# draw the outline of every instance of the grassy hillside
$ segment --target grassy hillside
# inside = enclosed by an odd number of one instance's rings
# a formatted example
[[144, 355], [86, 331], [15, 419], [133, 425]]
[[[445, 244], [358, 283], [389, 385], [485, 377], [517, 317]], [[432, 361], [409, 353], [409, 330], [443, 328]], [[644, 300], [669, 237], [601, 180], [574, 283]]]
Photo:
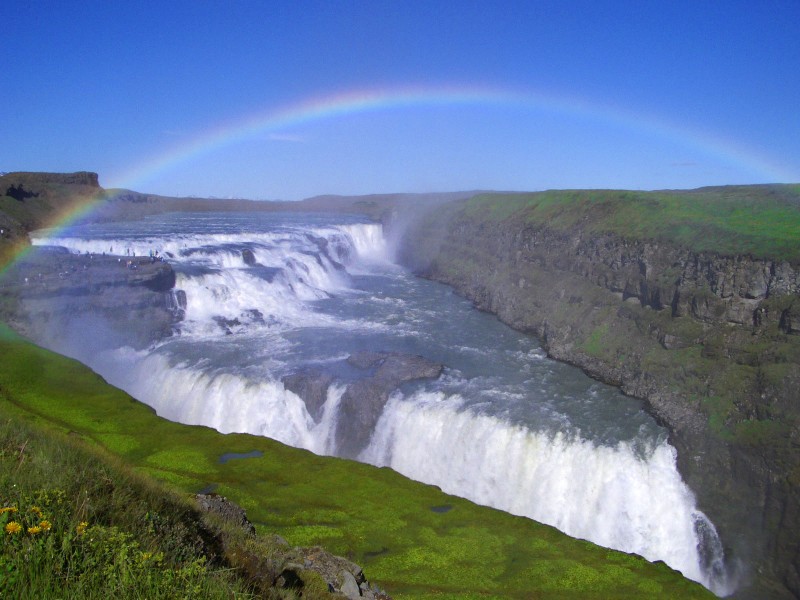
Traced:
[[800, 185], [755, 185], [715, 187], [684, 191], [561, 190], [520, 194], [485, 194], [476, 196], [467, 202], [468, 213], [494, 220], [514, 219], [565, 230], [578, 227], [590, 232], [616, 234], [628, 239], [668, 240], [696, 251], [708, 251], [726, 255], [748, 254], [754, 257], [800, 262]]
[[251, 598], [247, 584], [232, 572], [208, 561], [206, 543], [212, 538], [186, 499], [157, 485], [104, 454], [64, 435], [42, 430], [20, 419], [4, 417], [0, 425], [0, 597], [21, 599], [64, 598], [103, 599], [113, 595], [120, 598]]
[[[88, 473], [79, 461], [39, 465], [36, 476], [29, 472], [25, 450], [40, 430], [50, 432], [47, 444], [58, 444], [55, 432], [68, 433], [73, 442], [110, 454], [135, 467], [138, 485], [153, 490], [151, 477], [184, 494], [210, 488], [242, 505], [260, 533], [279, 533], [293, 545], [319, 544], [362, 565], [369, 577], [398, 598], [531, 598], [574, 597], [589, 598], [634, 597], [692, 598], [711, 597], [708, 592], [662, 564], [651, 564], [638, 557], [604, 549], [587, 542], [568, 538], [554, 529], [443, 494], [437, 488], [412, 482], [389, 470], [311, 454], [264, 438], [240, 434], [223, 435], [208, 428], [178, 425], [157, 417], [149, 408], [104, 383], [100, 377], [78, 363], [33, 346], [4, 328], [0, 337], [0, 409], [3, 414], [0, 501], [23, 511], [66, 488], [78, 491], [65, 500], [72, 511], [62, 511], [58, 527], [71, 532], [84, 520], [91, 526], [101, 512], [106, 514], [104, 527], [114, 526], [133, 535], [137, 517], [152, 513], [137, 502], [96, 500], [95, 494], [107, 495], [107, 479]], [[0, 565], [8, 570], [12, 534], [4, 534]], [[146, 535], [133, 550], [130, 541], [128, 552], [150, 551]], [[55, 509], [36, 505], [56, 526]], [[250, 456], [221, 462], [223, 455], [232, 453]], [[60, 454], [69, 457], [75, 452], [68, 449]]]

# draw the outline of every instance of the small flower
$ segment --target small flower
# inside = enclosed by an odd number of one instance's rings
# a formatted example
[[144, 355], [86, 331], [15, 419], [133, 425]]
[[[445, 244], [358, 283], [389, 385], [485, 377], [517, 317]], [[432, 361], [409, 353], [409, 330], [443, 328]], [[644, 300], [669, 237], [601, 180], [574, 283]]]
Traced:
[[40, 507], [36, 506], [31, 506], [28, 510], [34, 513], [41, 519], [43, 518], [43, 515], [41, 510]]
[[38, 526], [42, 529], [41, 530], [46, 532], [50, 530], [52, 526], [52, 524], [47, 520], [42, 520]]
[[27, 532], [31, 535], [35, 535], [39, 533], [41, 533], [42, 530], [40, 526], [30, 526], [32, 527], [28, 527]]
[[9, 512], [11, 513], [15, 513], [19, 510], [15, 507], [5, 507], [1, 509], [0, 510], [0, 514], [4, 514]]
[[22, 526], [17, 521], [11, 521], [5, 525], [5, 530], [9, 535], [13, 535], [18, 533], [22, 530]]
[[86, 532], [85, 531], [88, 526], [88, 522], [84, 521], [82, 521], [76, 527], [76, 531], [78, 535], [82, 535]]

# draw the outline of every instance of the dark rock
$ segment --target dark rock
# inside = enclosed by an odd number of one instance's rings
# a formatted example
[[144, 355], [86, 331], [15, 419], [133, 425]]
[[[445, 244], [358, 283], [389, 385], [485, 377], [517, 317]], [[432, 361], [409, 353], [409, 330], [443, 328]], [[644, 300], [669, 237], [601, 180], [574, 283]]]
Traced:
[[250, 266], [257, 264], [257, 262], [253, 252], [249, 249], [243, 249], [241, 253], [244, 263]]
[[784, 332], [788, 334], [800, 334], [800, 302], [795, 302], [789, 307], [783, 310], [780, 315], [779, 327]]
[[93, 172], [81, 171], [72, 173], [42, 172], [10, 172], [3, 175], [5, 180], [18, 182], [18, 185], [26, 184], [30, 187], [45, 185], [80, 185], [99, 188], [98, 174]]
[[375, 369], [371, 374], [350, 384], [342, 396], [339, 407], [339, 415], [336, 432], [336, 443], [337, 453], [341, 456], [354, 458], [366, 446], [391, 392], [403, 383], [420, 379], [435, 378], [441, 374], [443, 366], [420, 356], [386, 352], [359, 352], [348, 357], [348, 363], [360, 369]]
[[367, 351], [361, 351], [348, 356], [347, 363], [359, 369], [368, 369], [382, 365], [385, 361], [388, 355], [387, 353]]
[[[0, 294], [4, 311], [2, 317], [21, 333], [68, 353], [71, 346], [90, 353], [104, 348], [114, 340], [140, 348], [171, 334], [174, 325], [182, 318], [185, 299], [181, 302], [180, 292], [172, 293], [176, 275], [169, 264], [164, 262], [113, 256], [69, 254], [64, 248], [37, 248], [25, 257], [16, 261], [5, 274]], [[138, 266], [135, 270], [127, 268], [129, 262]]]
[[243, 324], [236, 318], [230, 319], [225, 317], [219, 316], [214, 316], [213, 319], [222, 330], [228, 335], [233, 335], [233, 328], [239, 327]]
[[326, 373], [318, 369], [305, 369], [297, 373], [286, 376], [282, 381], [286, 389], [291, 391], [299, 396], [305, 403], [309, 413], [315, 421], [319, 422], [322, 416], [323, 406], [327, 399], [328, 388], [335, 378], [330, 374]]

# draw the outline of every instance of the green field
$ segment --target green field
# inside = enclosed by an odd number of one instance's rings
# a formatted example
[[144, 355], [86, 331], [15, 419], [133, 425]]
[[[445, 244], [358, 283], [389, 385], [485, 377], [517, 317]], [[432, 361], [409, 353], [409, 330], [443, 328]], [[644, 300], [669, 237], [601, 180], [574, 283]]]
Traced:
[[506, 219], [544, 225], [563, 230], [576, 228], [594, 234], [610, 233], [632, 240], [656, 240], [673, 242], [695, 251], [793, 261], [800, 261], [800, 185], [764, 185], [760, 186], [730, 186], [683, 191], [564, 190], [514, 194], [482, 194], [467, 201], [466, 211], [469, 216], [501, 221]]

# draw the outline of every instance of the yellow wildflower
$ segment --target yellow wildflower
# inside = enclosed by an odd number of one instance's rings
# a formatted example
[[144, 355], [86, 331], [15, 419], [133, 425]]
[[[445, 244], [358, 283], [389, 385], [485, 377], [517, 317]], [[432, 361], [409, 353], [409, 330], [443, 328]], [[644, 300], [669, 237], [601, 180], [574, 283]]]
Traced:
[[27, 528], [27, 530], [30, 535], [35, 535], [41, 532], [42, 531], [41, 527], [37, 526], [32, 526]]
[[83, 535], [85, 531], [88, 526], [88, 522], [84, 521], [82, 521], [76, 527], [76, 531], [79, 535]]
[[42, 520], [43, 516], [41, 509], [37, 506], [30, 506], [29, 510], [34, 513]]
[[11, 535], [19, 533], [22, 529], [22, 527], [19, 523], [15, 521], [11, 521], [5, 525], [5, 531]]
[[47, 520], [42, 520], [39, 525], [42, 531], [46, 531], [45, 532], [50, 530], [52, 526], [50, 522]]
[[19, 510], [15, 507], [5, 507], [1, 509], [0, 510], [0, 514], [3, 514], [8, 512], [13, 513], [19, 512], [17, 511]]

